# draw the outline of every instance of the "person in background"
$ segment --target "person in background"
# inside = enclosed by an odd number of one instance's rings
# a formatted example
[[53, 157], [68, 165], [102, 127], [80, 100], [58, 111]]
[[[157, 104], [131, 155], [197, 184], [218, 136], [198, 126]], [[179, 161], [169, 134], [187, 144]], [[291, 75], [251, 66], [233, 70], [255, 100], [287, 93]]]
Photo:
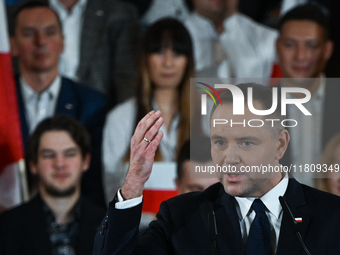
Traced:
[[[290, 87], [296, 87], [304, 88], [310, 92], [311, 96], [310, 100], [303, 105], [310, 112], [312, 116], [305, 116], [298, 108], [293, 105], [287, 105], [287, 119], [295, 119], [298, 123], [297, 127], [292, 128], [288, 128], [292, 139], [284, 156], [281, 163], [285, 165], [293, 164], [297, 166], [307, 164], [315, 164], [319, 163], [322, 150], [331, 137], [340, 131], [340, 122], [338, 117], [339, 101], [338, 97], [340, 90], [336, 80], [326, 79], [324, 72], [327, 61], [331, 57], [333, 49], [333, 44], [329, 37], [329, 20], [317, 6], [310, 4], [306, 4], [297, 7], [289, 11], [281, 19], [279, 28], [280, 34], [276, 44], [279, 63], [283, 76], [279, 86], [290, 88]], [[313, 174], [304, 174], [296, 173], [295, 177], [302, 183], [313, 186]], [[287, 98], [292, 99], [304, 97], [304, 94], [294, 93], [288, 93]]]
[[202, 191], [204, 190], [213, 184], [219, 181], [215, 173], [206, 173], [206, 175], [200, 173], [195, 175], [195, 166], [205, 169], [213, 164], [211, 156], [211, 143], [209, 137], [202, 136], [200, 137], [195, 137], [185, 143], [181, 149], [178, 157], [177, 164], [177, 176], [175, 181], [178, 194], [183, 194], [189, 192], [198, 191]]
[[[28, 137], [34, 130], [41, 121], [58, 113], [67, 115], [76, 119], [86, 127], [91, 136], [93, 142], [92, 149], [92, 159], [90, 169], [84, 175], [82, 188], [83, 188], [82, 194], [89, 198], [96, 203], [105, 205], [101, 175], [101, 146], [102, 130], [104, 123], [107, 110], [107, 99], [99, 93], [93, 90], [80, 85], [62, 76], [59, 72], [59, 59], [64, 47], [64, 37], [62, 33], [62, 26], [57, 14], [45, 3], [29, 1], [19, 7], [14, 14], [14, 31], [11, 40], [11, 49], [12, 55], [17, 56], [19, 60], [19, 75], [15, 77], [18, 104], [22, 136], [25, 149]], [[28, 170], [29, 183], [32, 191], [32, 178]]]
[[206, 0], [193, 0], [194, 7], [194, 11], [184, 23], [192, 37], [194, 46], [195, 68], [198, 77], [211, 78], [261, 78], [266, 79], [271, 77], [272, 70], [276, 55], [275, 50], [275, 41], [278, 35], [277, 31], [257, 23], [246, 16], [238, 12], [238, 0], [220, 0], [216, 1]]
[[315, 178], [314, 183], [315, 181], [315, 187], [321, 190], [340, 196], [340, 132], [333, 137], [331, 139], [327, 144], [322, 155], [320, 163], [323, 171], [320, 173], [324, 176], [319, 176], [319, 178]]
[[46, 255], [77, 254], [81, 255], [92, 254], [93, 241], [96, 231], [100, 224], [101, 220], [105, 215], [105, 208], [99, 207], [81, 196], [81, 179], [83, 174], [88, 168], [90, 164], [90, 136], [82, 125], [75, 120], [64, 115], [46, 119], [40, 123], [29, 139], [28, 146], [30, 169], [36, 178], [38, 189], [38, 194], [28, 202], [15, 208], [5, 212], [0, 217], [0, 255], [21, 255], [25, 254]]
[[[85, 86], [94, 89], [110, 99], [110, 105], [113, 106], [133, 95], [135, 88], [135, 81], [137, 73], [136, 64], [139, 41], [139, 24], [137, 10], [131, 5], [123, 1], [113, 0], [41, 0], [39, 1], [50, 6], [59, 15], [60, 21], [63, 27], [63, 34], [65, 37], [64, 50], [60, 56], [59, 63], [59, 71], [61, 75]], [[11, 14], [18, 7], [32, 0], [25, 0], [7, 8]], [[9, 21], [10, 27], [14, 25], [11, 19]]]
[[103, 141], [103, 157], [105, 188], [107, 202], [111, 201], [119, 187], [122, 185], [126, 172], [124, 165], [129, 159], [131, 153], [129, 147], [129, 143], [134, 129], [140, 120], [148, 111], [155, 110], [161, 110], [164, 120], [164, 124], [161, 129], [164, 133], [164, 137], [155, 155], [155, 161], [175, 161], [179, 150], [185, 141], [189, 139], [190, 125], [190, 79], [194, 74], [193, 68], [192, 47], [190, 35], [182, 24], [178, 21], [174, 19], [165, 19], [157, 22], [149, 28], [144, 37], [139, 62], [139, 75], [137, 83], [137, 93], [135, 97], [128, 100], [115, 108], [108, 114], [104, 128]]

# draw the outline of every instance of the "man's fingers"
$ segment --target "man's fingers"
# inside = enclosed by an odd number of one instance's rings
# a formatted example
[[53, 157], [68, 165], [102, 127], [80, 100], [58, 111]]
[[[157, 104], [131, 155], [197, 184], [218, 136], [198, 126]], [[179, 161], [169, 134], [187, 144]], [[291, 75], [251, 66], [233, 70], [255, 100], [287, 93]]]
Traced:
[[153, 147], [154, 146], [155, 148], [155, 152], [156, 150], [159, 145], [164, 134], [163, 131], [160, 131], [152, 141], [151, 143]]
[[160, 117], [147, 132], [146, 132], [144, 137], [149, 140], [152, 141], [157, 134], [160, 128], [163, 124], [164, 123], [164, 119], [161, 117]]
[[[161, 113], [162, 112], [159, 111], [155, 112], [151, 112], [144, 117], [138, 124], [134, 134], [134, 139], [136, 143], [141, 142], [144, 138], [146, 133], [154, 124], [160, 117]], [[150, 140], [152, 140], [147, 137], [146, 138]]]

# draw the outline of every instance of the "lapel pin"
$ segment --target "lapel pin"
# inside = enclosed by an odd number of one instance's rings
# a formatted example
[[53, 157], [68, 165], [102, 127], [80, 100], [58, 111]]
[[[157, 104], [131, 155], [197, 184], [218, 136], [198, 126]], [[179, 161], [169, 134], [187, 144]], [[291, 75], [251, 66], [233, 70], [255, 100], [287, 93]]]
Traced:
[[302, 222], [302, 218], [295, 218], [295, 220], [297, 223], [301, 223]]
[[68, 111], [69, 110], [73, 109], [73, 105], [71, 104], [66, 104], [65, 107]]
[[96, 16], [98, 16], [99, 17], [104, 15], [104, 11], [102, 10], [97, 10], [96, 12]]

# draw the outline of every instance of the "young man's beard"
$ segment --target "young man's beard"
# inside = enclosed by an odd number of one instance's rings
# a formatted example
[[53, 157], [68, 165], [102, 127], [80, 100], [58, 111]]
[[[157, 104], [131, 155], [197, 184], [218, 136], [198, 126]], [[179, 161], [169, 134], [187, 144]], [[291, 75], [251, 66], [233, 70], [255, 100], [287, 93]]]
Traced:
[[59, 190], [54, 187], [50, 185], [45, 185], [45, 187], [46, 193], [50, 195], [50, 196], [62, 198], [63, 197], [68, 197], [72, 195], [76, 192], [76, 187], [75, 185], [63, 190]]

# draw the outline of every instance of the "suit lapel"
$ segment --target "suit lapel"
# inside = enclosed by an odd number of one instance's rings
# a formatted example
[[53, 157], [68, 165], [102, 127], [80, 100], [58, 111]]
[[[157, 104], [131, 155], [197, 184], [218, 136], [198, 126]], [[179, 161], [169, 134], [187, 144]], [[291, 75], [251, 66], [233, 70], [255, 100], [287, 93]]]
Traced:
[[24, 148], [26, 148], [26, 142], [28, 139], [28, 135], [29, 133], [28, 128], [28, 124], [26, 118], [25, 108], [23, 100], [22, 93], [20, 85], [19, 77], [17, 75], [15, 80], [16, 82], [16, 89], [18, 104], [20, 120], [21, 130], [22, 137], [24, 145]]
[[236, 210], [235, 203], [236, 203], [235, 198], [226, 194], [222, 185], [221, 186], [221, 195], [216, 202], [216, 210], [215, 208], [217, 231], [217, 246], [221, 254], [244, 255], [244, 247], [241, 234], [239, 221]]
[[62, 83], [60, 91], [57, 102], [55, 113], [58, 114], [58, 113], [67, 115], [72, 117], [78, 119], [78, 115], [79, 110], [78, 109], [79, 107], [76, 93], [75, 93], [69, 80], [62, 78]]
[[93, 54], [95, 54], [96, 45], [99, 43], [106, 28], [106, 25], [105, 25], [108, 14], [101, 0], [88, 0], [83, 19], [83, 26], [81, 34], [80, 57], [79, 66], [77, 72], [78, 77], [83, 77], [87, 70], [88, 65], [89, 65], [92, 58]]
[[[302, 222], [298, 224], [302, 239], [305, 240], [311, 218], [310, 213], [306, 204], [303, 192], [302, 187], [295, 179], [290, 179], [288, 187], [286, 192], [284, 196], [288, 205], [292, 212], [294, 218], [302, 218]], [[302, 247], [300, 244], [296, 235], [290, 227], [289, 222], [287, 216], [283, 213], [280, 232], [279, 240], [277, 250], [277, 255], [281, 255], [288, 254], [293, 255], [302, 253]]]
[[36, 196], [30, 203], [31, 209], [27, 211], [22, 221], [23, 229], [28, 231], [26, 235], [32, 247], [34, 247], [35, 254], [44, 254], [48, 255], [52, 254], [51, 249], [49, 237], [47, 230], [47, 226], [45, 220], [45, 215], [42, 209], [43, 203], [40, 196]]
[[[77, 239], [78, 253], [81, 254], [90, 254], [93, 248], [93, 243], [95, 234], [97, 230], [100, 226], [100, 221], [98, 221], [98, 225], [96, 225], [96, 219], [99, 217], [95, 214], [93, 214], [93, 208], [90, 207], [93, 205], [88, 205], [84, 199], [80, 198], [81, 200], [81, 213], [79, 225], [79, 230]], [[95, 210], [94, 210], [95, 213], [97, 211]]]

